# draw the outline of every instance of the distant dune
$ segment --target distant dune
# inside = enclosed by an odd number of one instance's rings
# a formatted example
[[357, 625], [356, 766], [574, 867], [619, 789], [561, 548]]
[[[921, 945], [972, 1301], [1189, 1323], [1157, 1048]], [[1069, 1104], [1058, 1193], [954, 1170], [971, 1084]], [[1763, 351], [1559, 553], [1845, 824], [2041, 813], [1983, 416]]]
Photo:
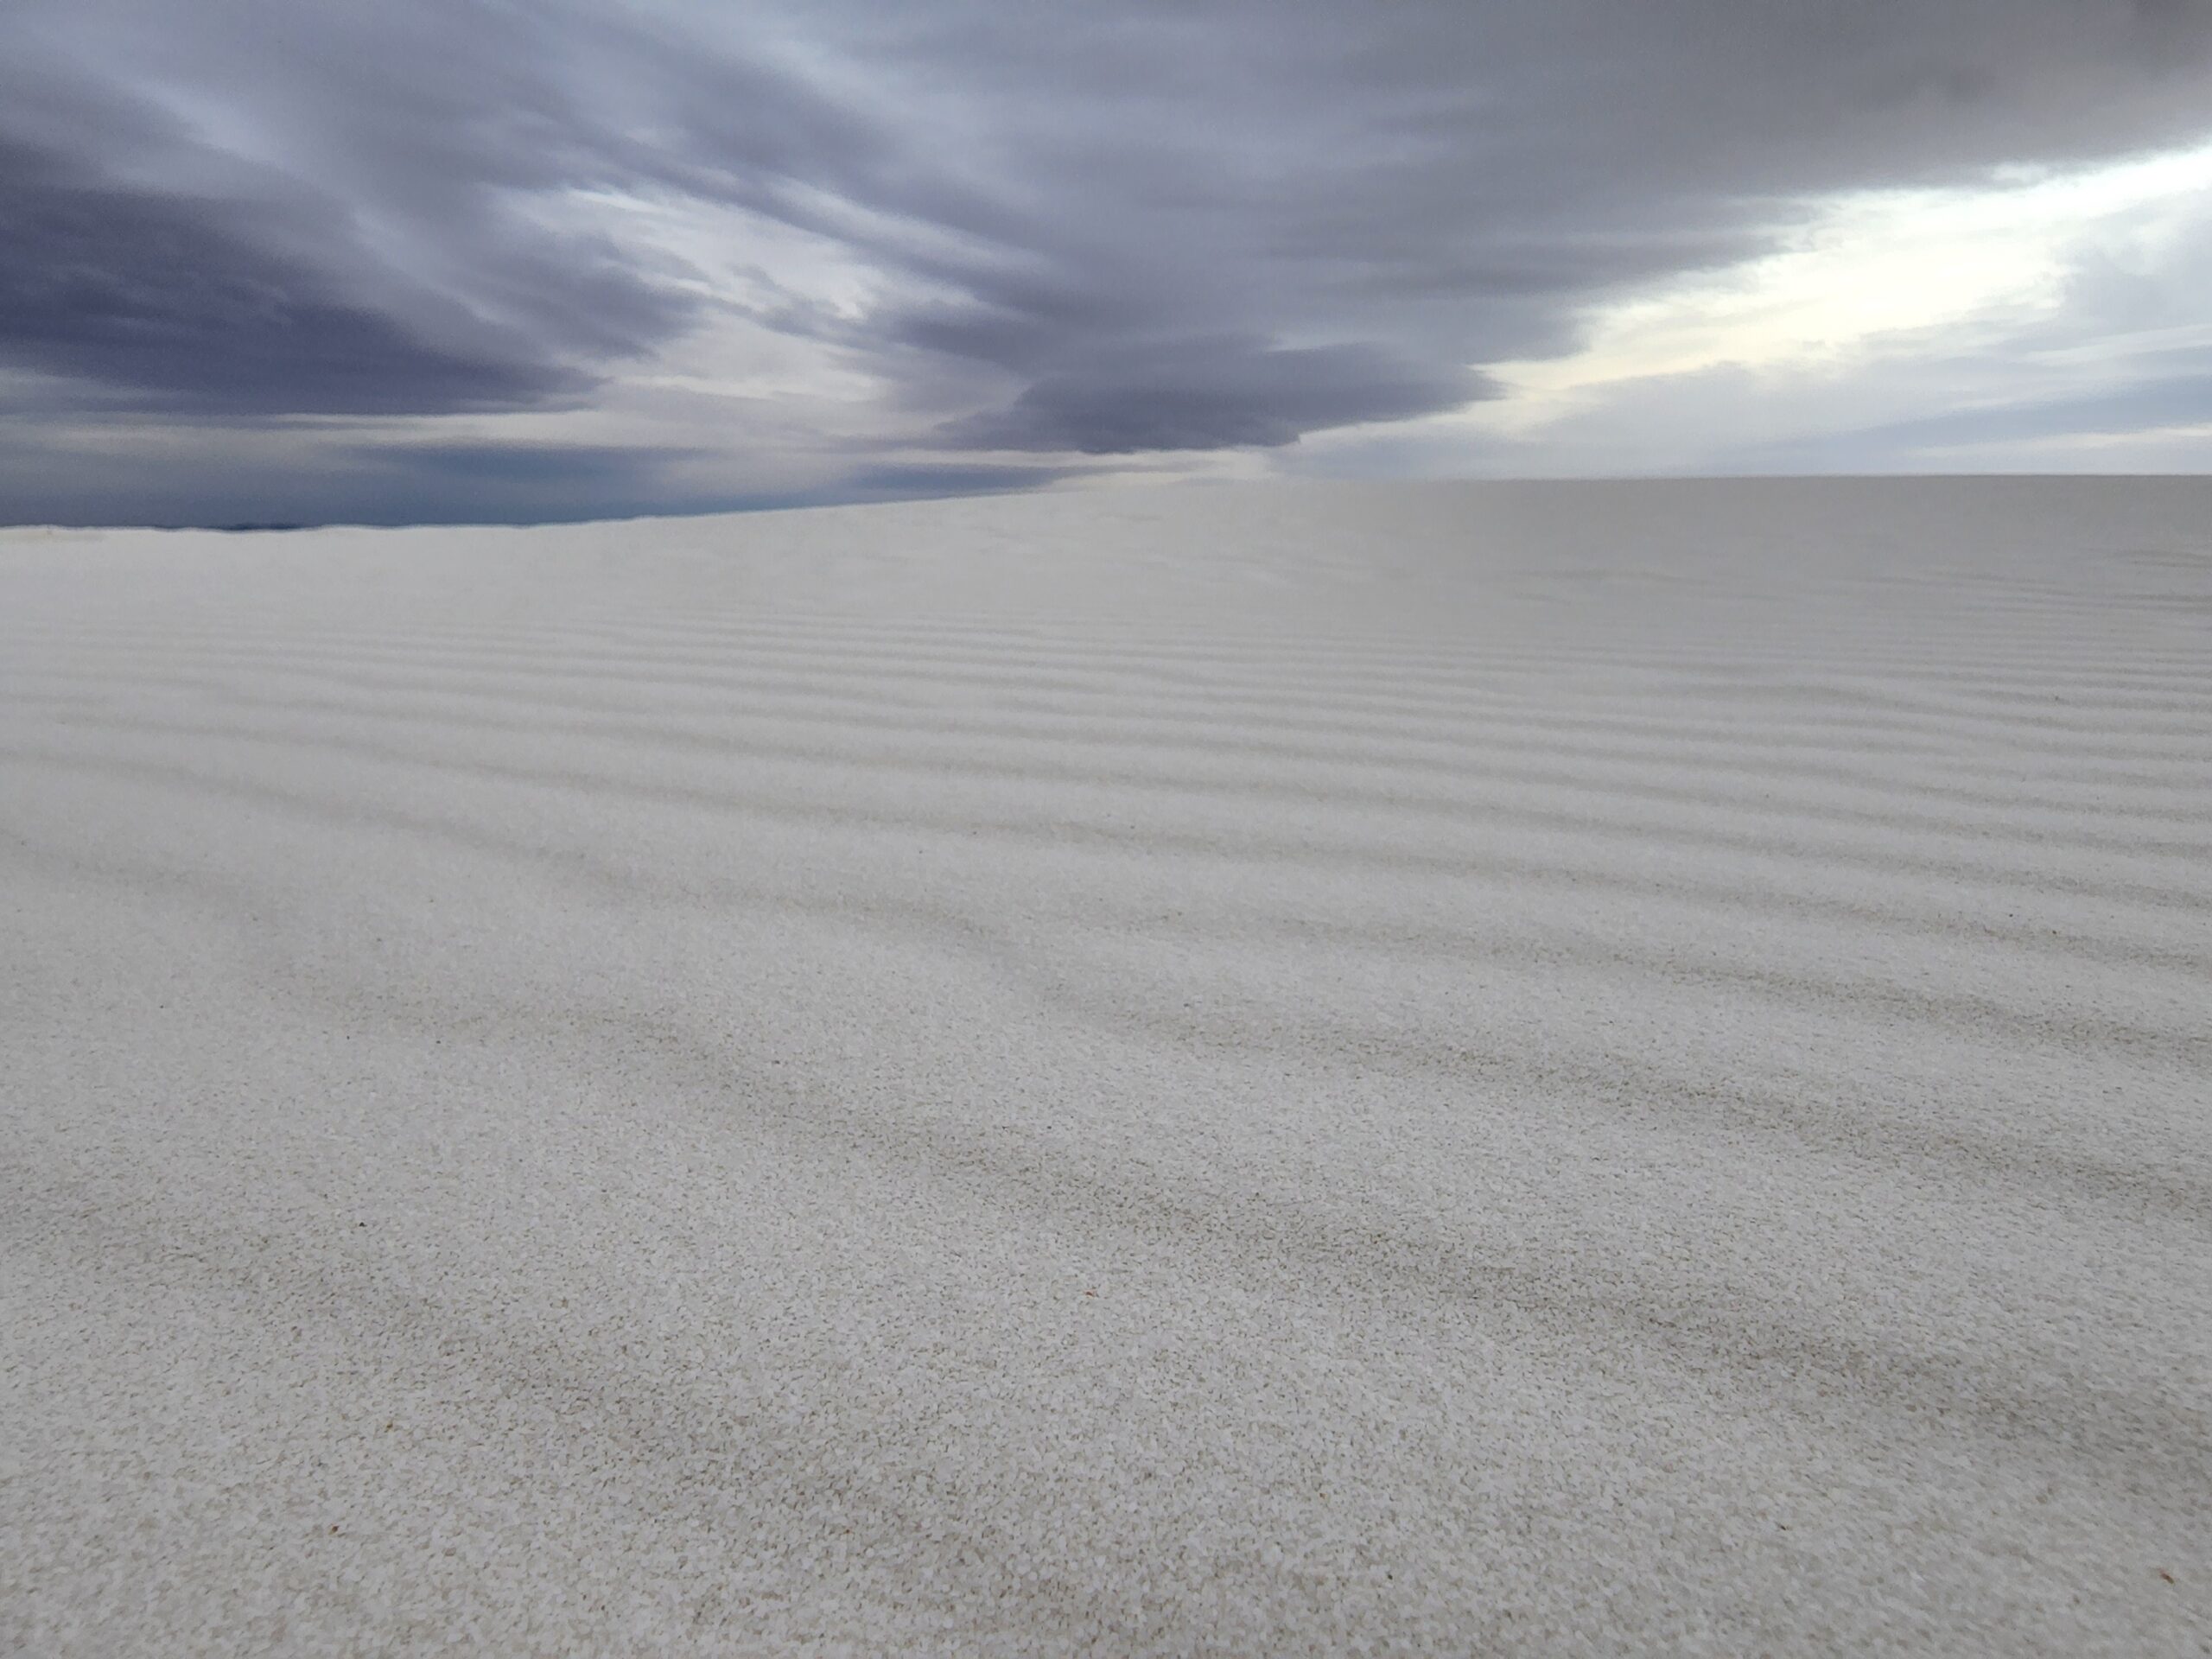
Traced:
[[2056, 480], [1250, 487], [1048, 496], [537, 530], [0, 535], [0, 1652], [42, 1655], [467, 1651], [985, 1653], [2202, 1653], [2212, 1626], [2212, 481]]

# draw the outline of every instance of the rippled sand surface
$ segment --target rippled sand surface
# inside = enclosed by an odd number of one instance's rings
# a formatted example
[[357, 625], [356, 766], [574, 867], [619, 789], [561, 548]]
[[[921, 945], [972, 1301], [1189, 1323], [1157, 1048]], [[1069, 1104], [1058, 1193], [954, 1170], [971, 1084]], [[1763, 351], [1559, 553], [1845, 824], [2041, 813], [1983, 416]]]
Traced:
[[0, 534], [0, 1646], [39, 1655], [482, 1651], [2204, 1653], [2212, 1614], [2212, 483], [2133, 480], [1303, 487], [1100, 493], [531, 531]]

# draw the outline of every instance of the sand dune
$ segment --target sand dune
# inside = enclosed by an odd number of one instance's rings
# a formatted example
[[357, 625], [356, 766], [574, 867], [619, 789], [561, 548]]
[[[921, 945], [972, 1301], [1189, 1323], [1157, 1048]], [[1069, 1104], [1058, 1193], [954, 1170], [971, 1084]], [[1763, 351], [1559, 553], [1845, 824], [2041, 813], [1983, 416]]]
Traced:
[[0, 1650], [41, 1654], [408, 1651], [2196, 1653], [2212, 1645], [2212, 483], [1932, 481], [1281, 487], [1061, 496], [531, 531], [0, 536]]

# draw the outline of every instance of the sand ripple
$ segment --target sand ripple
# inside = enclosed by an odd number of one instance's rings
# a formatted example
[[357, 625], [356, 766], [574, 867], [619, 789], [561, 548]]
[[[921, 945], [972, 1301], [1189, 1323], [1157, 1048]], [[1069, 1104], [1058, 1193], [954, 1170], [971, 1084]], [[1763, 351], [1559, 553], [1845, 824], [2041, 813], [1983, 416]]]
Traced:
[[2195, 1652], [2212, 1631], [2212, 486], [2177, 481], [1287, 487], [1061, 497], [539, 531], [10, 537], [0, 544], [0, 1648], [43, 1653], [353, 1649], [1156, 1651]]

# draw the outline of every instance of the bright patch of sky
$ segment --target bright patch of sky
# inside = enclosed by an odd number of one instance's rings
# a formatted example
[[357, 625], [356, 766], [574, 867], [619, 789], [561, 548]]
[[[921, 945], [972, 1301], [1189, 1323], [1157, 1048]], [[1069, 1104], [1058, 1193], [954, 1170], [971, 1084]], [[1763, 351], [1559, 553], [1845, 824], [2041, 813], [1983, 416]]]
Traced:
[[[1998, 404], [2093, 393], [2125, 369], [2131, 378], [2212, 347], [2212, 327], [2156, 305], [2158, 290], [2196, 286], [2190, 259], [2212, 231], [2212, 143], [2068, 172], [2005, 170], [1974, 187], [1858, 192], [1811, 206], [1777, 251], [1727, 270], [1687, 276], [1604, 305], [1588, 315], [1579, 349], [1560, 358], [1487, 365], [1508, 395], [1427, 424], [1505, 443], [1546, 471], [1712, 465], [1780, 429], [1855, 429], [1927, 409], [1931, 380], [1948, 368], [1942, 408]], [[2078, 433], [1999, 433], [2005, 446], [2043, 465], [2057, 450], [2124, 451], [2133, 434], [2107, 427]], [[2163, 424], [2148, 408], [2139, 431], [2167, 441], [2202, 432], [2202, 422]], [[2133, 316], [2094, 302], [2116, 284], [2136, 292]], [[1652, 421], [1654, 402], [1678, 398], [1685, 420]], [[1931, 453], [1963, 457], [1974, 444], [1933, 444]], [[1719, 406], [1732, 404], [1750, 419], [1730, 420]]]

